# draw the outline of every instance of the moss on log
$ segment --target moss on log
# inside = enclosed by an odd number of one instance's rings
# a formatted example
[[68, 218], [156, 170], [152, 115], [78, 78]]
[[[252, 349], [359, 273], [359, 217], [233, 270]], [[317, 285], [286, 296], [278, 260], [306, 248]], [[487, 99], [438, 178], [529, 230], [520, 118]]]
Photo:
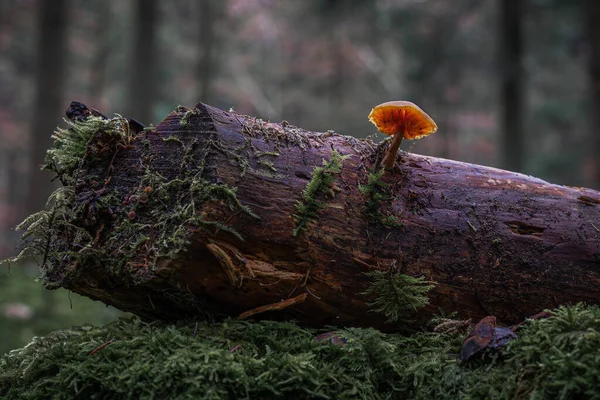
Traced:
[[497, 169], [402, 152], [394, 169], [384, 173], [377, 168], [384, 146], [333, 133], [308, 132], [285, 123], [273, 123], [199, 104], [192, 109], [179, 107], [154, 128], [133, 128], [132, 122], [119, 116], [106, 120], [100, 113], [86, 112], [72, 121], [70, 129], [57, 131], [54, 149], [49, 152], [48, 168], [56, 172], [65, 186], [53, 195], [46, 209], [28, 219], [25, 247], [38, 255], [47, 287], [63, 287], [141, 316], [180, 320], [204, 313], [293, 319], [316, 326], [345, 324], [397, 330], [405, 322], [424, 324], [435, 312], [453, 313], [476, 320], [490, 314], [510, 324], [544, 309], [580, 301], [596, 303], [600, 300], [600, 192], [554, 185], [535, 178]]

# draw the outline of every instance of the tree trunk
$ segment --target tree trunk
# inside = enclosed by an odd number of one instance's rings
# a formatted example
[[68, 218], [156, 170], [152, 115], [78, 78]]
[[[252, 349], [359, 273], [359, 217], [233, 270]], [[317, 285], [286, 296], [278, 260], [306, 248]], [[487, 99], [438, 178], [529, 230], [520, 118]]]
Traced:
[[99, 108], [104, 108], [106, 105], [104, 99], [107, 74], [108, 62], [111, 50], [111, 3], [104, 0], [99, 0], [93, 4], [96, 10], [95, 48], [91, 66], [90, 89], [90, 97]]
[[40, 4], [39, 18], [38, 55], [35, 102], [33, 106], [34, 112], [32, 118], [32, 123], [30, 143], [30, 185], [26, 213], [32, 213], [44, 206], [47, 195], [51, 192], [52, 186], [39, 168], [43, 163], [46, 150], [52, 143], [50, 136], [56, 124], [56, 118], [63, 106], [62, 99], [66, 53], [66, 31], [68, 4], [66, 0], [42, 0]]
[[600, 125], [600, 3], [594, 0], [586, 0], [583, 8], [589, 42], [589, 73], [593, 102], [594, 112], [592, 112], [592, 125], [590, 141], [587, 153], [587, 166], [590, 172], [593, 187], [600, 188], [600, 162], [598, 156], [600, 149], [600, 134], [598, 134]]
[[[199, 104], [192, 111], [181, 106], [154, 129], [143, 131], [129, 144], [109, 145], [100, 133], [89, 147], [82, 165], [60, 177], [75, 193], [62, 196], [63, 211], [53, 209], [54, 226], [43, 230], [42, 244], [53, 231], [44, 269], [48, 286], [65, 288], [137, 314], [168, 319], [188, 317], [205, 310], [232, 315], [259, 315], [271, 318], [292, 318], [312, 325], [347, 324], [393, 329], [399, 326], [385, 322], [395, 312], [416, 324], [426, 323], [434, 313], [458, 311], [459, 315], [476, 319], [490, 314], [507, 323], [517, 322], [544, 309], [578, 301], [597, 303], [600, 297], [600, 193], [592, 190], [554, 185], [529, 176], [481, 166], [401, 152], [395, 168], [380, 176], [376, 169], [384, 149], [372, 142], [330, 133], [308, 132], [289, 125], [272, 123]], [[426, 295], [430, 303], [421, 309], [411, 294], [422, 289], [421, 276], [434, 286]], [[387, 289], [386, 299], [396, 296], [397, 304], [379, 302]], [[87, 239], [78, 230], [89, 232]]]
[[212, 93], [212, 83], [214, 76], [214, 54], [215, 42], [217, 41], [215, 29], [215, 20], [220, 14], [220, 5], [211, 0], [202, 0], [198, 3], [199, 11], [199, 50], [200, 56], [198, 70], [198, 90], [199, 98], [206, 102], [210, 102]]
[[524, 137], [522, 129], [522, 87], [523, 83], [521, 62], [522, 56], [522, 30], [523, 0], [499, 0], [500, 12], [500, 35], [502, 50], [500, 56], [500, 60], [502, 81], [501, 85], [502, 129], [502, 160], [504, 167], [512, 171], [523, 171], [524, 151]]
[[131, 108], [131, 116], [145, 124], [150, 124], [152, 121], [152, 107], [154, 102], [155, 88], [156, 84], [155, 79], [155, 72], [156, 57], [155, 53], [157, 8], [158, 1], [154, 0], [136, 0], [135, 3], [133, 22], [135, 32], [132, 55], [129, 95]]
[[[44, 0], [40, 2], [38, 42], [38, 57], [35, 100], [30, 141], [30, 184], [28, 196], [26, 213], [32, 213], [41, 208], [45, 203], [45, 199], [52, 190], [53, 186], [39, 168], [43, 163], [46, 150], [51, 144], [50, 136], [56, 125], [56, 116], [62, 107], [65, 72], [65, 62], [67, 51], [66, 29], [69, 6], [67, 0]], [[40, 310], [40, 317], [52, 318], [54, 314], [54, 297], [46, 290], [41, 287], [43, 304]]]

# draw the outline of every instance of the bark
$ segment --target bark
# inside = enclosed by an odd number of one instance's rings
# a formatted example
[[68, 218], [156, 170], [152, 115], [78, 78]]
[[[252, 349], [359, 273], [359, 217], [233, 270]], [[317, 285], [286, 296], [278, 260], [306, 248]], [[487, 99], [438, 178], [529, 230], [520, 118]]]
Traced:
[[[98, 201], [71, 224], [85, 227], [94, 239], [85, 249], [97, 249], [99, 254], [113, 254], [127, 247], [135, 232], [129, 231], [111, 248], [109, 238], [129, 220], [142, 222], [147, 236], [133, 251], [119, 275], [103, 263], [74, 261], [71, 252], [82, 252], [81, 247], [64, 243], [63, 253], [44, 268], [48, 284], [65, 288], [137, 314], [168, 319], [190, 317], [202, 310], [246, 317], [291, 318], [316, 326], [347, 324], [392, 329], [398, 325], [386, 324], [386, 317], [372, 310], [373, 295], [365, 295], [373, 281], [366, 271], [392, 271], [436, 282], [428, 294], [429, 304], [410, 316], [416, 325], [427, 322], [434, 313], [458, 311], [460, 316], [478, 319], [491, 314], [506, 323], [517, 322], [544, 309], [579, 301], [598, 303], [600, 296], [600, 191], [552, 185], [537, 178], [483, 166], [401, 152], [394, 168], [384, 174], [382, 180], [390, 186], [381, 189], [390, 198], [369, 209], [369, 197], [359, 190], [386, 149], [370, 141], [329, 133], [308, 132], [286, 124], [271, 123], [200, 104], [192, 111], [181, 108], [167, 116], [153, 131], [142, 132], [128, 149], [106, 154], [106, 163], [87, 161], [77, 175], [75, 203], [68, 206], [72, 210], [94, 195], [96, 200], [110, 194], [118, 200], [109, 212], [102, 212]], [[183, 189], [176, 196], [183, 202], [158, 212], [149, 202], [131, 213], [132, 196], [149, 184], [143, 177], [150, 170], [170, 181], [187, 176], [236, 189], [237, 208], [224, 200], [201, 201], [199, 197], [187, 198]], [[194, 207], [210, 228], [190, 227], [182, 231], [188, 242], [182, 252], [149, 260], [161, 232], [160, 221], [181, 207]], [[333, 149], [343, 156], [342, 168], [325, 191], [315, 196], [322, 205], [313, 221], [293, 236], [299, 220], [298, 202], [306, 204], [307, 184], [316, 174], [313, 168], [334, 157]], [[100, 190], [96, 176], [104, 177], [108, 170], [110, 178]], [[379, 216], [396, 221], [389, 228]], [[239, 207], [247, 206], [255, 216]]]

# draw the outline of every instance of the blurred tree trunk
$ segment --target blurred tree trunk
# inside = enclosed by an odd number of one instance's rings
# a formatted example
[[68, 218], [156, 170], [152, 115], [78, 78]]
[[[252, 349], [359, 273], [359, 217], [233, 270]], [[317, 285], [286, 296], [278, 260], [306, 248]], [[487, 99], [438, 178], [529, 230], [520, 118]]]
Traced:
[[103, 102], [103, 98], [106, 81], [106, 75], [107, 65], [110, 53], [110, 26], [111, 2], [104, 0], [98, 0], [95, 5], [96, 11], [96, 19], [97, 25], [95, 30], [96, 42], [96, 46], [92, 66], [92, 76], [90, 88], [90, 97], [94, 102], [95, 108], [106, 110], [109, 106]]
[[129, 97], [130, 116], [139, 120], [144, 124], [148, 124], [152, 122], [152, 109], [155, 93], [155, 63], [156, 58], [155, 54], [156, 46], [155, 26], [157, 17], [157, 0], [136, 0], [133, 14], [134, 40], [132, 55], [133, 59], [130, 65], [132, 68], [131, 73]]
[[[32, 124], [30, 143], [30, 185], [27, 202], [27, 214], [33, 213], [44, 207], [47, 198], [52, 188], [52, 184], [45, 172], [40, 171], [40, 165], [44, 161], [47, 148], [51, 147], [52, 141], [49, 133], [54, 130], [56, 123], [56, 116], [61, 114], [63, 97], [65, 61], [67, 57], [66, 25], [69, 6], [67, 0], [42, 0], [39, 4], [39, 17], [38, 56], [36, 92], [32, 114]], [[40, 317], [45, 318], [52, 318], [54, 311], [54, 300], [49, 291], [42, 287], [43, 306], [40, 310]]]
[[600, 160], [598, 155], [600, 154], [600, 136], [598, 128], [600, 127], [600, 3], [596, 0], [586, 0], [584, 10], [589, 41], [589, 70], [594, 106], [594, 110], [592, 113], [592, 127], [590, 131], [594, 133], [589, 147], [587, 161], [591, 171], [591, 185], [596, 188], [600, 188]]
[[323, 21], [324, 25], [325, 37], [328, 38], [329, 54], [332, 67], [329, 79], [329, 124], [333, 124], [344, 101], [344, 91], [345, 57], [343, 49], [343, 43], [345, 35], [343, 33], [343, 24], [345, 16], [346, 0], [326, 0], [324, 5], [325, 9]]
[[4, 195], [5, 196], [2, 200], [6, 206], [6, 213], [4, 218], [0, 227], [5, 233], [5, 243], [6, 248], [0, 249], [0, 259], [13, 253], [16, 244], [18, 240], [18, 234], [13, 228], [23, 219], [22, 211], [23, 206], [22, 203], [25, 196], [22, 185], [18, 183], [24, 176], [23, 171], [19, 164], [19, 159], [23, 159], [27, 156], [22, 149], [17, 150], [13, 149], [4, 149], [3, 160], [4, 176], [6, 188]]
[[508, 170], [520, 172], [523, 170], [524, 146], [524, 140], [522, 126], [522, 103], [523, 93], [522, 89], [523, 77], [521, 64], [522, 54], [522, 15], [524, 11], [523, 0], [499, 0], [500, 14], [500, 35], [501, 47], [500, 56], [501, 76], [501, 93], [502, 161], [503, 167]]
[[8, 172], [9, 170], [9, 155], [12, 154], [8, 150], [1, 146], [0, 147], [0, 259], [5, 257], [8, 252], [9, 244], [11, 242], [10, 237], [10, 226], [8, 223], [10, 216], [8, 212], [11, 205], [10, 200], [10, 192]]
[[331, 54], [333, 58], [333, 75], [331, 79], [331, 90], [332, 108], [336, 110], [344, 103], [344, 85], [345, 63], [345, 57], [343, 48], [345, 35], [342, 21], [338, 21], [333, 24], [333, 32], [331, 32], [330, 37]]
[[214, 50], [216, 38], [214, 23], [218, 13], [219, 3], [212, 0], [201, 0], [199, 3], [199, 52], [200, 56], [198, 68], [198, 81], [199, 85], [198, 90], [199, 99], [204, 102], [210, 102], [212, 93], [211, 92], [214, 73]]
[[39, 4], [39, 12], [38, 27], [39, 31], [38, 44], [38, 57], [36, 91], [32, 112], [32, 122], [30, 144], [30, 186], [25, 214], [32, 214], [43, 207], [51, 190], [51, 184], [47, 175], [40, 170], [40, 165], [44, 162], [46, 151], [52, 144], [50, 134], [56, 126], [57, 116], [61, 114], [64, 108], [62, 104], [64, 80], [65, 60], [67, 56], [66, 37], [65, 33], [67, 20], [68, 6], [67, 0], [41, 0]]

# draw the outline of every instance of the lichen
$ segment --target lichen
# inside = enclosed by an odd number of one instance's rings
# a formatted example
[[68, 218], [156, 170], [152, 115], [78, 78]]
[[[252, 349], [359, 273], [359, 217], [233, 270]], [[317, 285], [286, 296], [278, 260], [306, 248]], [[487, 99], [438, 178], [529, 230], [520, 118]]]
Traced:
[[297, 236], [298, 233], [306, 229], [307, 224], [316, 220], [319, 211], [325, 207], [325, 203], [316, 198], [321, 194], [329, 195], [336, 176], [342, 171], [342, 163], [346, 156], [342, 156], [334, 149], [330, 161], [323, 160], [323, 166], [314, 168], [311, 178], [303, 191], [301, 200], [296, 203], [296, 214], [293, 215], [296, 220], [296, 226], [293, 232], [293, 236]]
[[267, 142], [274, 142], [278, 149], [280, 145], [297, 146], [303, 150], [310, 146], [310, 142], [306, 131], [290, 124], [273, 125], [268, 122], [258, 118], [240, 115], [244, 120], [239, 122], [242, 124], [242, 134], [252, 138], [261, 137]]
[[375, 296], [375, 299], [367, 304], [373, 312], [381, 313], [388, 318], [387, 322], [395, 322], [402, 321], [406, 322], [410, 315], [429, 303], [426, 293], [434, 287], [433, 281], [426, 281], [424, 277], [415, 277], [397, 272], [393, 267], [387, 271], [382, 271], [376, 270], [365, 273], [372, 280], [368, 289], [361, 294], [367, 296]]

